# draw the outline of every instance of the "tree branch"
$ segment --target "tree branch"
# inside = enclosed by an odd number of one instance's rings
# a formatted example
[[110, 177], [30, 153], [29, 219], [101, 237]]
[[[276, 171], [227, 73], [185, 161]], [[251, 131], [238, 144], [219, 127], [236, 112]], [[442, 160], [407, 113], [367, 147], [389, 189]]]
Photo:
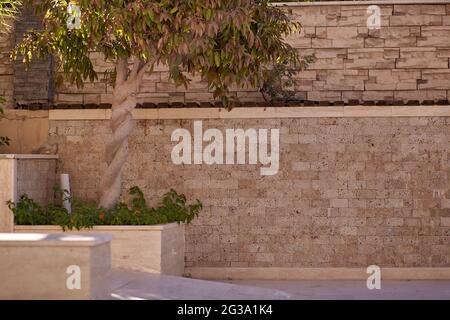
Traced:
[[130, 74], [129, 79], [131, 79], [133, 81], [136, 77], [141, 67], [141, 65], [143, 62], [143, 61], [137, 58], [133, 58], [133, 65], [132, 70]]
[[157, 62], [158, 58], [156, 57], [155, 57], [147, 62], [141, 61], [139, 70], [137, 74], [137, 80], [140, 81], [143, 77], [145, 73], [148, 69], [149, 67], [154, 65]]
[[125, 58], [118, 58], [116, 62], [116, 85], [120, 85], [124, 83], [127, 79], [128, 69], [128, 60]]

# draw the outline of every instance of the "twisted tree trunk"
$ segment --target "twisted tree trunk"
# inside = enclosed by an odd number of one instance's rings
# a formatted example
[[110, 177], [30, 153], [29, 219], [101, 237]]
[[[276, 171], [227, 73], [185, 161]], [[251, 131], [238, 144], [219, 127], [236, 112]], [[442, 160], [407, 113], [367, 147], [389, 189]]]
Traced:
[[110, 125], [112, 132], [112, 138], [106, 143], [105, 158], [107, 168], [102, 178], [100, 188], [100, 199], [99, 206], [103, 208], [110, 209], [117, 203], [121, 195], [122, 181], [122, 169], [128, 158], [128, 138], [133, 128], [134, 124], [132, 112], [136, 105], [136, 99], [135, 95], [139, 87], [148, 64], [136, 60], [130, 73], [127, 59], [119, 59], [116, 64], [116, 83], [113, 94], [112, 112]]

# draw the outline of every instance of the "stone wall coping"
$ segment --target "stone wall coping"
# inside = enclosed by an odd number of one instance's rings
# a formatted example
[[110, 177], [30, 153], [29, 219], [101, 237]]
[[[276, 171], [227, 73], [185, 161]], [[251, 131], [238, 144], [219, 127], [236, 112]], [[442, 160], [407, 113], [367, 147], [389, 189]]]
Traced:
[[112, 235], [100, 235], [94, 234], [86, 235], [76, 234], [78, 235], [70, 234], [59, 234], [37, 233], [0, 233], [0, 246], [28, 247], [32, 246], [41, 247], [55, 246], [62, 247], [88, 247], [97, 246], [112, 241]]
[[[165, 109], [135, 109], [132, 114], [136, 120], [168, 120], [191, 119], [261, 119], [294, 118], [313, 118], [370, 117], [450, 117], [450, 106], [437, 105], [427, 106], [364, 106], [319, 107], [260, 107], [238, 108], [228, 111], [226, 109], [212, 108], [175, 109], [171, 108]], [[71, 109], [69, 110], [49, 110], [49, 120], [53, 121], [76, 120], [109, 120], [111, 115], [111, 110], [97, 109]]]
[[0, 154], [0, 159], [11, 159], [26, 160], [30, 160], [37, 159], [35, 160], [49, 159], [53, 159], [57, 160], [59, 156], [55, 155], [51, 155], [31, 154]]
[[376, 1], [372, 0], [362, 0], [358, 1], [333, 1], [311, 2], [277, 2], [272, 5], [279, 6], [295, 7], [316, 6], [346, 6], [369, 5], [402, 5], [415, 4], [419, 5], [434, 4], [449, 4], [450, 0], [380, 0]]
[[[138, 226], [119, 225], [103, 226], [95, 226], [89, 231], [100, 231], [104, 232], [110, 231], [114, 232], [115, 231], [162, 231], [176, 228], [181, 225], [177, 223], [171, 223], [167, 224], [160, 225]], [[53, 225], [16, 225], [13, 230], [17, 231], [24, 232], [28, 230], [39, 231], [61, 231], [61, 227]], [[80, 230], [81, 233], [87, 230]]]

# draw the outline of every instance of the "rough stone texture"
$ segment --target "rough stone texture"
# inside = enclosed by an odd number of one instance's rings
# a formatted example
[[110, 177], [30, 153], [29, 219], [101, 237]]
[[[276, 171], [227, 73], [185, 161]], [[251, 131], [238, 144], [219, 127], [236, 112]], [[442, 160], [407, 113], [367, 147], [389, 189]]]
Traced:
[[[239, 120], [210, 120], [202, 122], [204, 129], [217, 128], [223, 132], [228, 128], [280, 128], [280, 171], [276, 176], [261, 177], [258, 165], [173, 165], [171, 161], [171, 133], [178, 128], [185, 128], [192, 132], [193, 121], [183, 120], [153, 121], [147, 120], [138, 121], [130, 141], [130, 158], [124, 170], [124, 191], [135, 184], [141, 187], [150, 203], [155, 204], [170, 187], [186, 194], [189, 199], [199, 198], [205, 205], [200, 217], [186, 228], [186, 267], [366, 267], [371, 264], [387, 267], [450, 267], [450, 156], [449, 152], [450, 120], [444, 117], [412, 118], [334, 118]], [[100, 176], [105, 168], [103, 161], [104, 142], [109, 134], [108, 121], [50, 121], [50, 131], [58, 136], [60, 163], [59, 171], [71, 174], [72, 190], [77, 196], [88, 199], [95, 199]]]
[[54, 201], [54, 188], [56, 185], [56, 169], [57, 159], [17, 159], [17, 195], [20, 196], [26, 194], [40, 204], [45, 205]]
[[[295, 86], [299, 98], [313, 100], [347, 100], [351, 99], [370, 100], [391, 99], [414, 100], [447, 99], [450, 88], [450, 79], [446, 73], [449, 69], [450, 49], [450, 25], [448, 4], [384, 4], [380, 0], [381, 18], [381, 30], [371, 30], [367, 29], [367, 20], [369, 16], [366, 5], [308, 5], [293, 7], [293, 19], [301, 21], [304, 29], [300, 35], [290, 36], [287, 40], [304, 55], [314, 54], [317, 60], [304, 72], [298, 75]], [[168, 81], [168, 68], [159, 65], [153, 74], [146, 75], [140, 89], [139, 100], [143, 102], [178, 102], [209, 101], [213, 98], [205, 83], [196, 78], [192, 82], [188, 90], [174, 85]], [[110, 103], [112, 90], [104, 78], [104, 74], [113, 67], [98, 54], [93, 54], [96, 68], [99, 73], [99, 82], [89, 83], [81, 90], [67, 83], [56, 89], [55, 101], [59, 103]], [[43, 63], [26, 75], [22, 68], [15, 64], [15, 100], [29, 99], [31, 101], [45, 100], [49, 81], [45, 81], [41, 78], [47, 74], [43, 68], [49, 64]], [[7, 91], [6, 95], [10, 96], [12, 89], [10, 68], [2, 67], [3, 56], [0, 52], [0, 75], [0, 90]], [[255, 90], [234, 88], [234, 92], [243, 101], [263, 100], [261, 94]], [[18, 31], [35, 22], [23, 18]], [[349, 72], [349, 70], [371, 70], [371, 74], [356, 72]], [[429, 76], [435, 70], [439, 71], [442, 76]], [[308, 79], [304, 79], [306, 73]]]

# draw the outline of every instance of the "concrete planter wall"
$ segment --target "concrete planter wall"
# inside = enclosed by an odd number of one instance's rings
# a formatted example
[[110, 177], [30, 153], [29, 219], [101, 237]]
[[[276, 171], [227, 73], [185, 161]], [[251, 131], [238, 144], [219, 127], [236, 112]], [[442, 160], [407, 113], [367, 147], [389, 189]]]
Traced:
[[13, 216], [6, 204], [7, 200], [16, 201], [19, 196], [26, 194], [42, 205], [45, 205], [52, 201], [54, 196], [53, 189], [55, 185], [57, 156], [51, 155], [36, 155], [0, 154], [0, 179], [1, 183], [0, 190], [0, 232], [13, 232]]
[[[176, 223], [171, 224], [150, 226], [98, 226], [91, 229], [76, 231], [69, 231], [69, 233], [94, 234], [109, 234], [113, 236], [111, 244], [111, 260], [113, 268], [128, 269], [128, 270], [160, 273], [170, 275], [183, 275], [184, 271], [185, 241], [185, 227]], [[15, 226], [15, 232], [22, 233], [59, 233], [63, 232], [59, 226]]]

